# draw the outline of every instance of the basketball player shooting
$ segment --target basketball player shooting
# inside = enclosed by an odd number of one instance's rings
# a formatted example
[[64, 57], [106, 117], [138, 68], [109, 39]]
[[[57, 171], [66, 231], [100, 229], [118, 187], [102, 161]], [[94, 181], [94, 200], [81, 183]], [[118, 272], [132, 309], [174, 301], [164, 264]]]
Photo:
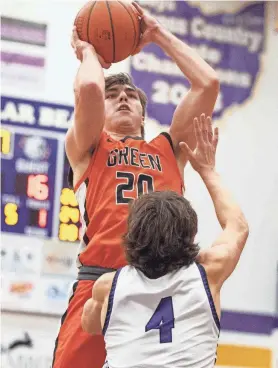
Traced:
[[198, 229], [198, 218], [190, 203], [182, 196], [174, 192], [154, 192], [142, 196], [132, 204], [128, 220], [128, 228], [124, 240], [125, 252], [129, 265], [112, 273], [105, 274], [97, 280], [92, 290], [92, 298], [86, 302], [82, 316], [82, 326], [87, 333], [97, 334], [104, 333], [107, 355], [106, 368], [132, 367], [173, 368], [195, 367], [200, 368], [212, 368], [216, 360], [216, 352], [220, 328], [220, 291], [224, 282], [235, 269], [248, 236], [248, 225], [241, 210], [224, 187], [215, 169], [215, 155], [218, 138], [218, 131], [213, 135], [210, 118], [202, 116], [200, 120], [195, 119], [195, 129], [197, 137], [197, 147], [194, 153], [184, 142], [180, 145], [188, 154], [192, 166], [199, 174], [207, 188], [212, 199], [218, 219], [223, 231], [209, 248], [200, 250], [194, 239]]
[[92, 45], [80, 40], [75, 28], [72, 35], [72, 47], [81, 63], [75, 81], [75, 117], [73, 126], [67, 132], [65, 146], [67, 155], [72, 169], [70, 176], [79, 205], [83, 230], [78, 260], [79, 274], [73, 287], [67, 310], [62, 317], [60, 331], [56, 340], [53, 361], [53, 368], [77, 367], [82, 368], [101, 368], [106, 356], [103, 336], [92, 336], [81, 329], [81, 315], [84, 304], [90, 298], [93, 284], [102, 274], [113, 271], [125, 265], [126, 261], [122, 246], [122, 237], [126, 230], [129, 202], [148, 192], [170, 190], [182, 194], [184, 189], [183, 178], [184, 166], [188, 160], [187, 154], [180, 149], [179, 142], [185, 142], [193, 149], [196, 143], [192, 126], [193, 118], [204, 112], [211, 116], [220, 87], [215, 71], [193, 50], [169, 32], [150, 15], [139, 6], [133, 4], [141, 18], [142, 32], [141, 40], [135, 52], [139, 52], [146, 45], [152, 42], [157, 44], [174, 60], [191, 84], [191, 88], [174, 113], [169, 133], [162, 133], [148, 143], [144, 139], [144, 122], [146, 107], [146, 97], [143, 91], [137, 88], [127, 74], [119, 74], [104, 78], [103, 68], [111, 66], [98, 55]]

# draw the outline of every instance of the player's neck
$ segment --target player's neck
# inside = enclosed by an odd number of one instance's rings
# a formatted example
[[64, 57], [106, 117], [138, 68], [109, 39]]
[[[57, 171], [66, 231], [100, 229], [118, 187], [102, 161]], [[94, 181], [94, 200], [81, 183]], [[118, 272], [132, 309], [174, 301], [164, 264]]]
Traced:
[[105, 130], [105, 131], [111, 138], [115, 140], [119, 140], [123, 139], [127, 136], [136, 137], [141, 137], [141, 132], [125, 132], [127, 133], [121, 132], [117, 132]]

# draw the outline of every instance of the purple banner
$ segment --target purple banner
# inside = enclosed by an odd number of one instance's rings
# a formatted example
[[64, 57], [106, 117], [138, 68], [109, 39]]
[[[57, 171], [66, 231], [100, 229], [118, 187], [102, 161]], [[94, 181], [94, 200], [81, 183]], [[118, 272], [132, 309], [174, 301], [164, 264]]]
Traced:
[[8, 52], [1, 51], [1, 61], [10, 64], [16, 64], [29, 66], [40, 67], [44, 67], [45, 63], [45, 61], [43, 57], [39, 57], [21, 54], [18, 53]]
[[[234, 105], [243, 103], [251, 96], [252, 90], [259, 72], [261, 63], [261, 56], [264, 46], [264, 23], [265, 4], [261, 2], [247, 6], [242, 10], [232, 14], [223, 13], [214, 15], [206, 15], [197, 7], [192, 6], [183, 1], [172, 1], [166, 2], [158, 1], [144, 2], [140, 3], [147, 9], [170, 31], [196, 50], [216, 71], [220, 80], [221, 88], [214, 112], [214, 116], [220, 117], [226, 109]], [[145, 91], [149, 99], [148, 110], [148, 117], [164, 125], [169, 125], [176, 107], [188, 90], [189, 83], [174, 62], [154, 43], [146, 47], [138, 54], [132, 57], [131, 74], [136, 85]]]
[[1, 39], [12, 42], [16, 42], [40, 46], [46, 46], [46, 37], [47, 25], [39, 23], [6, 17], [1, 17]]

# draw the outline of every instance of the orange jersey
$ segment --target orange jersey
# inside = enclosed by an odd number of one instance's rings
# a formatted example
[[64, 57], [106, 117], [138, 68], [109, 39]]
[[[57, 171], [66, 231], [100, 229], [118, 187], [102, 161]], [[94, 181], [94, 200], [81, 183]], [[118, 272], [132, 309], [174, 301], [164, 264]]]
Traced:
[[128, 203], [144, 193], [154, 191], [171, 190], [183, 194], [183, 182], [175, 159], [170, 136], [166, 133], [162, 133], [149, 143], [138, 137], [127, 137], [119, 141], [113, 139], [105, 133], [102, 133], [99, 143], [93, 154], [89, 165], [86, 171], [75, 187], [75, 193], [79, 204], [82, 226], [81, 248], [79, 258], [81, 265], [90, 266], [96, 266], [108, 268], [118, 268], [124, 266], [126, 262], [122, 245], [122, 237], [127, 228]]

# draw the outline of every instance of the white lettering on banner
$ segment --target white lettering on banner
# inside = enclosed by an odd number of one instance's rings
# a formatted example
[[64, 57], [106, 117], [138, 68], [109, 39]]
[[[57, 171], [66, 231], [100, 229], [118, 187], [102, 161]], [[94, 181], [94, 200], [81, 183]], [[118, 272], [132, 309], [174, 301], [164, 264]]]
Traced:
[[[156, 80], [152, 85], [152, 94], [151, 98], [154, 103], [165, 104], [172, 104], [176, 106], [180, 103], [182, 99], [188, 92], [188, 88], [184, 84], [178, 83], [171, 84], [163, 80]], [[216, 102], [214, 111], [220, 111], [223, 107], [223, 97], [220, 91]]]
[[[158, 58], [155, 54], [146, 52], [141, 52], [133, 57], [132, 58], [132, 66], [138, 71], [147, 71], [152, 73], [159, 74], [174, 76], [184, 76], [179, 68], [172, 60], [168, 59], [162, 59]], [[217, 64], [221, 61], [222, 55], [219, 50], [208, 47], [207, 45], [202, 44], [197, 47], [193, 47], [200, 55], [203, 59], [207, 60], [210, 64]]]
[[170, 16], [159, 15], [155, 17], [162, 25], [166, 27], [169, 31], [178, 35], [182, 35], [183, 36], [188, 34], [188, 21], [183, 18], [176, 17]]
[[228, 25], [239, 25], [247, 27], [259, 27], [263, 25], [264, 23], [264, 19], [265, 18], [256, 16], [253, 14], [240, 14], [234, 17], [232, 15], [232, 18], [229, 14], [225, 14], [222, 16], [222, 20], [223, 24]]
[[48, 107], [42, 106], [44, 107], [40, 107], [39, 112], [39, 122], [38, 122], [40, 126], [49, 127], [53, 127], [63, 129], [67, 129], [71, 126], [71, 122], [73, 118], [73, 116], [68, 110]]
[[[184, 77], [183, 73], [173, 61], [166, 59], [160, 60], [156, 55], [151, 53], [142, 52], [136, 55], [132, 59], [132, 66], [138, 71], [146, 71], [157, 74], [175, 76], [180, 76]], [[252, 81], [251, 75], [246, 72], [239, 72], [234, 70], [228, 69], [227, 70], [215, 68], [221, 84], [243, 88], [250, 88]]]
[[38, 162], [28, 161], [23, 159], [19, 159], [17, 160], [16, 161], [16, 165], [15, 165], [17, 173], [37, 173], [44, 174], [48, 172], [49, 167], [49, 163], [48, 162], [36, 163]]
[[215, 69], [215, 70], [218, 76], [221, 83], [221, 84], [225, 84], [230, 86], [234, 86], [244, 88], [250, 88], [252, 83], [252, 78], [250, 74], [246, 72], [239, 72], [229, 69], [225, 70], [218, 68]]
[[153, 83], [152, 88], [153, 92], [152, 97], [152, 101], [156, 103], [167, 104], [171, 103], [172, 104], [177, 105], [181, 101], [183, 97], [188, 91], [187, 87], [183, 84], [179, 83], [176, 83], [172, 85], [165, 81], [161, 80], [158, 80]]
[[205, 20], [200, 17], [194, 17], [191, 22], [191, 32], [194, 37], [200, 39], [204, 39], [212, 41], [223, 44], [224, 43], [238, 45], [247, 47], [249, 51], [253, 53], [258, 51], [260, 47], [263, 40], [263, 35], [257, 32], [253, 32], [240, 27], [228, 27], [216, 24], [208, 24]]
[[147, 2], [143, 1], [139, 1], [144, 8], [151, 8], [155, 10], [157, 12], [171, 11], [175, 11], [176, 9], [176, 2], [174, 1], [149, 1]]
[[220, 51], [205, 44], [204, 44], [197, 45], [191, 45], [192, 48], [205, 60], [211, 64], [219, 64], [222, 58], [222, 54]]
[[15, 102], [10, 101], [6, 103], [4, 108], [1, 113], [1, 118], [2, 120], [9, 121], [17, 123], [22, 123], [32, 125], [36, 124], [35, 123], [34, 107], [33, 106], [29, 104], [21, 103], [16, 104]]
[[168, 75], [177, 76], [183, 76], [183, 74], [176, 64], [172, 61], [167, 59], [160, 60], [156, 55], [151, 53], [141, 52], [133, 57], [132, 59], [132, 63], [134, 68], [139, 71], [147, 71], [152, 73]]

